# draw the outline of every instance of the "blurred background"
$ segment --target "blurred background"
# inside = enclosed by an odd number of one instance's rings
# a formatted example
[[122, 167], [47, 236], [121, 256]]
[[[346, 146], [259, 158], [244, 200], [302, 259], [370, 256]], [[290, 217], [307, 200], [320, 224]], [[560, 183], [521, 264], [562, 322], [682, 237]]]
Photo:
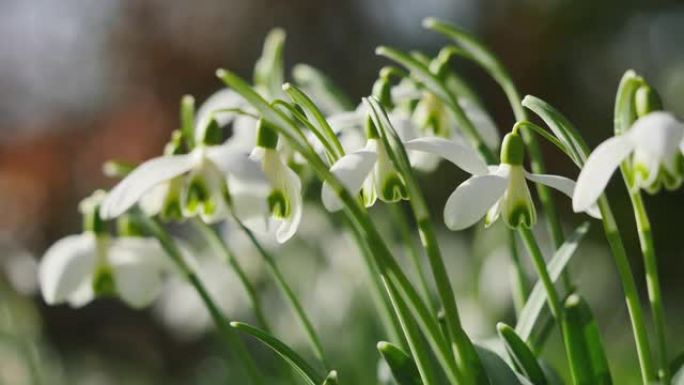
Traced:
[[[509, 69], [522, 94], [534, 94], [552, 103], [570, 118], [593, 146], [612, 134], [612, 100], [623, 71], [633, 67], [660, 91], [667, 109], [684, 116], [684, 3], [663, 1], [413, 0], [288, 1], [262, 0], [147, 1], [7, 0], [0, 1], [0, 242], [0, 383], [92, 384], [221, 383], [239, 383], [223, 356], [192, 293], [172, 284], [151, 310], [134, 311], [114, 300], [99, 300], [77, 311], [64, 306], [47, 307], [36, 291], [35, 266], [48, 246], [59, 238], [81, 231], [77, 203], [95, 189], [113, 184], [101, 174], [101, 163], [112, 158], [139, 161], [158, 154], [172, 130], [178, 127], [179, 97], [190, 92], [200, 101], [221, 87], [213, 71], [222, 66], [249, 77], [267, 31], [277, 25], [287, 30], [286, 64], [307, 63], [322, 69], [355, 100], [367, 94], [384, 60], [373, 55], [374, 46], [382, 44], [434, 54], [447, 40], [420, 27], [421, 18], [434, 15], [473, 31], [496, 52]], [[378, 362], [373, 342], [383, 338], [376, 315], [366, 297], [364, 273], [355, 249], [343, 235], [327, 228], [325, 215], [313, 206], [307, 209], [304, 234], [279, 253], [279, 262], [296, 284], [344, 378], [372, 384]], [[505, 254], [489, 245], [502, 231], [441, 234], [459, 293], [459, 305], [472, 335], [489, 337], [497, 320], [511, 320], [512, 313], [506, 281]], [[614, 269], [597, 223], [571, 267], [599, 318], [618, 383], [636, 383], [638, 369], [626, 313]], [[684, 196], [681, 191], [646, 198], [655, 231], [673, 355], [684, 350], [684, 248], [681, 237]], [[298, 347], [298, 328], [267, 277], [262, 278], [258, 260], [243, 240], [233, 241], [255, 280], [260, 281], [282, 338]], [[501, 130], [508, 130], [514, 120], [504, 97], [485, 73], [465, 62], [455, 67], [476, 88]], [[229, 270], [218, 274], [210, 265], [207, 269], [217, 274], [215, 292], [232, 318], [250, 320], [249, 307]], [[629, 202], [620, 183], [613, 183], [611, 192], [643, 294], [642, 270]], [[435, 175], [425, 176], [426, 191], [438, 219], [443, 202], [465, 175], [444, 164]], [[569, 161], [545, 145], [550, 171], [575, 178], [577, 172]], [[580, 222], [565, 199], [557, 199], [569, 229]], [[271, 354], [255, 345], [250, 346], [269, 368], [276, 364]], [[332, 239], [321, 246], [310, 239]], [[330, 231], [329, 238], [320, 237], [320, 231]], [[549, 346], [549, 361], [557, 360]]]

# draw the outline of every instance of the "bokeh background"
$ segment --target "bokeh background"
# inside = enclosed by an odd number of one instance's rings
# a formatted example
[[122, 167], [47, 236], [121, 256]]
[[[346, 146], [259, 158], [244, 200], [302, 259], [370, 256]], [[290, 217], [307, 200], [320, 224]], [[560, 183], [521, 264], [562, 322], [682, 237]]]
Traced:
[[[47, 307], [36, 292], [35, 265], [50, 243], [81, 228], [76, 203], [95, 189], [113, 184], [101, 174], [101, 163], [112, 158], [139, 161], [158, 154], [170, 132], [177, 127], [179, 98], [188, 92], [201, 100], [221, 87], [213, 71], [222, 66], [249, 77], [267, 30], [277, 25], [287, 30], [286, 64], [309, 63], [327, 72], [355, 101], [366, 94], [384, 61], [372, 52], [380, 44], [435, 53], [446, 40], [419, 27], [422, 17], [437, 16], [473, 31], [501, 57], [523, 94], [534, 94], [554, 104], [575, 123], [593, 146], [611, 134], [613, 97], [622, 72], [631, 67], [644, 75], [661, 93], [667, 108], [684, 116], [684, 4], [677, 2], [600, 1], [410, 0], [288, 1], [266, 0], [143, 1], [3, 0], [0, 6], [0, 330], [0, 383], [29, 384], [38, 372], [38, 384], [134, 384], [239, 383], [202, 318], [181, 286], [170, 288], [156, 306], [147, 311], [134, 311], [113, 300], [100, 300], [84, 308]], [[383, 335], [368, 300], [358, 256], [347, 240], [328, 226], [324, 215], [312, 205], [305, 220], [309, 230], [279, 255], [279, 261], [297, 287], [345, 377], [361, 383], [373, 383], [377, 362], [374, 344]], [[487, 234], [479, 230], [458, 234], [444, 232], [442, 238], [459, 291], [459, 304], [471, 334], [484, 338], [491, 334], [495, 321], [512, 317], [505, 277], [505, 255], [491, 247], [500, 230]], [[595, 226], [572, 267], [581, 289], [596, 310], [611, 356], [611, 367], [625, 383], [637, 383], [637, 366], [626, 312], [599, 226]], [[646, 198], [654, 226], [673, 353], [684, 350], [684, 251], [681, 228], [684, 198], [680, 190]], [[269, 302], [281, 337], [299, 347], [298, 328], [247, 245], [238, 247]], [[454, 65], [477, 90], [502, 131], [514, 122], [506, 100], [492, 80], [469, 63]], [[627, 199], [620, 183], [613, 183], [611, 190], [636, 273], [644, 293], [636, 235]], [[426, 191], [437, 215], [450, 192], [465, 175], [443, 164], [435, 175], [425, 176]], [[251, 319], [242, 291], [227, 271], [215, 289], [226, 309], [238, 319]], [[550, 171], [574, 177], [577, 172], [567, 160], [545, 145]], [[557, 199], [569, 230], [582, 219], [570, 214], [568, 201]], [[255, 344], [251, 347], [271, 371], [276, 360]], [[557, 361], [552, 340], [548, 360]]]

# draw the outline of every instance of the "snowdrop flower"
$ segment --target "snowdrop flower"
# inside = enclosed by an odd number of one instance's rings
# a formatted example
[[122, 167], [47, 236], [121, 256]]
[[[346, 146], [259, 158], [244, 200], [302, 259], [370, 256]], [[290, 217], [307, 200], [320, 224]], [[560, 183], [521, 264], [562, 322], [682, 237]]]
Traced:
[[250, 155], [251, 159], [261, 164], [261, 170], [267, 182], [258, 184], [248, 183], [236, 184], [236, 188], [246, 192], [248, 194], [250, 190], [255, 201], [252, 206], [255, 210], [245, 213], [237, 213], [238, 217], [247, 217], [244, 224], [269, 232], [272, 228], [277, 227], [275, 233], [276, 239], [279, 243], [283, 243], [290, 239], [296, 232], [301, 220], [303, 207], [302, 188], [302, 183], [297, 173], [285, 164], [278, 149], [278, 134], [262, 120], [258, 121], [256, 146]]
[[162, 251], [156, 240], [134, 236], [125, 236], [113, 239], [108, 236], [98, 212], [104, 192], [99, 192], [86, 200], [80, 205], [85, 219], [85, 230], [82, 234], [68, 236], [58, 241], [48, 249], [40, 263], [38, 272], [41, 292], [45, 301], [51, 305], [66, 303], [76, 308], [85, 305], [97, 296], [116, 295], [133, 308], [141, 308], [147, 306], [155, 299], [161, 288], [163, 275], [169, 271]]
[[[532, 227], [536, 221], [536, 212], [526, 180], [546, 185], [572, 197], [575, 184], [572, 180], [559, 176], [528, 173], [523, 167], [524, 153], [524, 144], [520, 136], [515, 131], [505, 136], [501, 152], [501, 165], [488, 167], [475, 151], [463, 142], [452, 141], [436, 138], [426, 139], [407, 145], [407, 148], [434, 153], [439, 155], [474, 175], [457, 187], [448, 199], [444, 209], [444, 221], [450, 230], [461, 230], [473, 225], [485, 216], [485, 225], [489, 226], [502, 216], [505, 223], [511, 228]], [[589, 214], [598, 215], [593, 207]]]
[[248, 180], [259, 181], [264, 177], [257, 163], [249, 159], [248, 154], [229, 143], [215, 144], [215, 137], [220, 127], [212, 120], [206, 129], [196, 129], [195, 134], [196, 147], [188, 154], [179, 153], [180, 144], [168, 146], [165, 155], [147, 161], [140, 165], [118, 184], [112, 190], [102, 204], [101, 214], [104, 219], [114, 218], [122, 214], [138, 202], [143, 201], [143, 209], [150, 215], [163, 208], [178, 207], [184, 217], [200, 216], [206, 223], [214, 223], [227, 217], [230, 203], [232, 198], [228, 186], [231, 181]]
[[[394, 202], [408, 198], [405, 183], [399, 172], [395, 169], [373, 122], [368, 118], [366, 123], [367, 135], [367, 141], [365, 147], [342, 157], [331, 166], [330, 170], [353, 195], [361, 193], [363, 201], [366, 207], [372, 206], [378, 197], [385, 202]], [[324, 183], [322, 189], [322, 201], [325, 208], [330, 211], [338, 211], [343, 208], [343, 204], [328, 183]]]
[[610, 138], [599, 145], [591, 154], [587, 160], [578, 178], [576, 191], [573, 197], [573, 210], [578, 211], [584, 210], [589, 206], [595, 203], [603, 192], [611, 176], [623, 161], [630, 161], [634, 180], [631, 184], [634, 189], [643, 188], [651, 192], [657, 192], [662, 185], [671, 190], [680, 186], [684, 177], [684, 159], [682, 154], [684, 150], [684, 124], [676, 119], [671, 113], [660, 111], [656, 111], [647, 114], [636, 120], [629, 130], [623, 134]]

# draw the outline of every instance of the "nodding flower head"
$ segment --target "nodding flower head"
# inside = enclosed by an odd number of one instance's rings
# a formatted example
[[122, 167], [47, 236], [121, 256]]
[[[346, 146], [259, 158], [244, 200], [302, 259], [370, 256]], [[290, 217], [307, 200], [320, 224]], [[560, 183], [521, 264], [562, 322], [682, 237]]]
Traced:
[[642, 110], [643, 116], [639, 117], [628, 130], [601, 143], [589, 156], [579, 176], [577, 189], [573, 197], [573, 210], [581, 211], [598, 200], [616, 169], [624, 162], [627, 166], [628, 183], [633, 190], [643, 189], [654, 194], [663, 187], [672, 190], [678, 188], [684, 179], [684, 124], [670, 113], [662, 111], [647, 112]]
[[39, 265], [39, 276], [40, 286], [43, 297], [48, 304], [67, 303], [74, 307], [82, 306], [99, 296], [117, 296], [132, 307], [141, 308], [152, 302], [160, 291], [162, 276], [170, 270], [159, 244], [156, 240], [129, 235], [120, 237], [111, 238], [98, 213], [104, 192], [99, 191], [79, 205], [84, 218], [84, 231], [80, 234], [68, 236], [58, 241], [47, 250]]

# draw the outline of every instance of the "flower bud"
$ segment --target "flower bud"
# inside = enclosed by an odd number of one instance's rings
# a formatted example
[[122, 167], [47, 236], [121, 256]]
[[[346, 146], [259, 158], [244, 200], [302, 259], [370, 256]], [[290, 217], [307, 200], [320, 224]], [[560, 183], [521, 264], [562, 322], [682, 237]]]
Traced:
[[389, 79], [385, 77], [379, 77], [375, 82], [372, 89], [372, 96], [376, 98], [384, 108], [390, 110], [394, 107], [391, 96], [391, 85]]

